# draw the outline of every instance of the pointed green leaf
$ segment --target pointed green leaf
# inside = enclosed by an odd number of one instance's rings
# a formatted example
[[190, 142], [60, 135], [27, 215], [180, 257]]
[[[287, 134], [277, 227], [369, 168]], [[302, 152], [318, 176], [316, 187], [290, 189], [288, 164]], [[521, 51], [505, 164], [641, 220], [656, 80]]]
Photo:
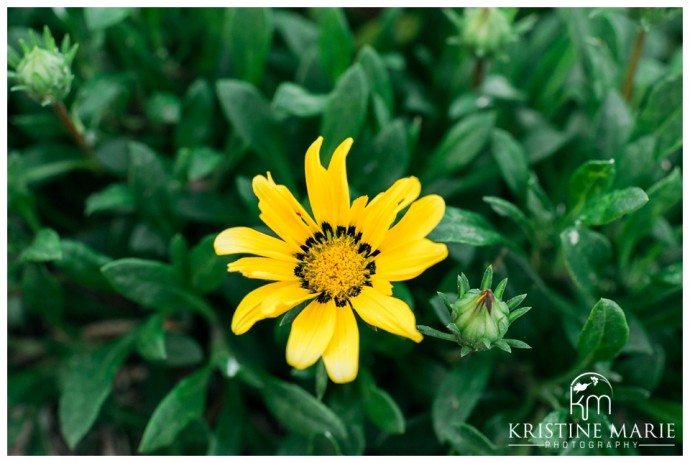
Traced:
[[117, 341], [103, 346], [91, 351], [81, 351], [70, 358], [65, 368], [61, 389], [58, 412], [61, 430], [69, 447], [73, 450], [95, 422], [102, 405], [112, 389], [113, 382], [118, 371], [125, 360], [131, 348], [132, 338], [128, 336]]
[[492, 154], [507, 185], [518, 197], [523, 197], [526, 192], [527, 184], [529, 177], [529, 169], [526, 155], [523, 148], [514, 140], [510, 134], [500, 129], [495, 129], [492, 135]]
[[271, 169], [275, 180], [291, 188], [295, 185], [293, 172], [288, 161], [282, 130], [270, 106], [256, 88], [247, 82], [229, 79], [223, 79], [216, 82], [216, 90], [221, 106], [226, 117], [243, 142], [256, 152]]
[[148, 453], [173, 443], [178, 434], [192, 421], [201, 417], [205, 407], [205, 402], [210, 369], [204, 368], [182, 379], [163, 399], [156, 408], [147, 425], [141, 440], [138, 451], [142, 453]]
[[282, 423], [285, 427], [294, 432], [306, 435], [329, 432], [340, 439], [345, 437], [346, 431], [343, 422], [334, 412], [303, 389], [293, 384], [287, 383], [274, 378], [269, 378], [261, 392], [266, 405], [276, 419]]
[[366, 118], [369, 89], [366, 76], [360, 64], [356, 64], [351, 67], [339, 78], [333, 91], [330, 95], [323, 114], [320, 131], [324, 138], [324, 143], [321, 150], [321, 160], [324, 165], [328, 165], [332, 154], [336, 147], [347, 138], [351, 137], [357, 140]]
[[227, 16], [226, 26], [229, 32], [229, 37], [225, 43], [229, 51], [233, 74], [237, 78], [256, 85], [260, 82], [262, 77], [271, 45], [274, 28], [273, 24], [272, 11], [267, 8], [231, 8], [226, 12]]
[[490, 375], [492, 362], [485, 356], [473, 356], [456, 364], [443, 381], [437, 392], [432, 405], [432, 420], [434, 431], [439, 439], [446, 439], [446, 430], [467, 420], [483, 393]]
[[591, 225], [604, 225], [609, 223], [644, 206], [650, 200], [642, 189], [635, 187], [631, 187], [620, 190], [615, 190], [609, 193], [591, 198], [584, 206], [578, 217], [583, 223]]
[[495, 120], [495, 114], [490, 112], [481, 112], [467, 116], [454, 125], [446, 134], [430, 157], [423, 175], [424, 179], [432, 179], [438, 176], [454, 173], [470, 163], [477, 157], [488, 141], [493, 129]]
[[561, 245], [566, 262], [567, 269], [575, 284], [585, 292], [593, 295], [597, 295], [602, 279], [600, 273], [611, 257], [611, 245], [606, 237], [598, 233], [584, 228], [570, 227], [562, 232], [560, 236]]
[[20, 259], [26, 262], [44, 262], [60, 260], [63, 256], [59, 235], [53, 230], [49, 228], [43, 228], [36, 233], [32, 242], [22, 253]]
[[627, 343], [629, 330], [624, 312], [614, 301], [602, 298], [592, 309], [589, 316], [578, 337], [577, 344], [577, 350], [583, 364], [588, 364], [592, 362], [612, 360], [617, 356]]
[[390, 395], [385, 391], [374, 386], [364, 393], [364, 410], [371, 421], [384, 431], [394, 434], [403, 434], [405, 431], [405, 419], [399, 407]]
[[475, 213], [450, 206], [446, 206], [444, 217], [434, 230], [429, 234], [427, 238], [433, 241], [448, 243], [458, 243], [467, 244], [475, 246], [486, 246], [500, 243], [505, 240], [484, 217]]
[[147, 360], [156, 361], [166, 359], [165, 334], [162, 315], [156, 314], [149, 318], [139, 329], [137, 335], [136, 347], [138, 352]]
[[206, 315], [210, 314], [210, 308], [201, 299], [186, 288], [179, 275], [172, 266], [154, 261], [132, 258], [127, 258], [114, 261], [102, 267], [102, 273], [117, 292], [145, 307], [159, 310], [165, 313], [188, 310], [196, 310]]
[[498, 449], [487, 437], [474, 427], [466, 423], [460, 423], [445, 430], [444, 437], [459, 454], [465, 456], [492, 456], [498, 454]]

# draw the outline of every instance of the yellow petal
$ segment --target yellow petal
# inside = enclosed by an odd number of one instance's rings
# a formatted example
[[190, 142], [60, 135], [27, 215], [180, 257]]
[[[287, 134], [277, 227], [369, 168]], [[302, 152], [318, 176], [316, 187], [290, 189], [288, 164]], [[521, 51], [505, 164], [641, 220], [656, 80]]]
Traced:
[[245, 277], [257, 279], [281, 281], [298, 280], [294, 273], [295, 263], [283, 260], [261, 257], [245, 257], [228, 264], [228, 271], [233, 272], [238, 271]]
[[356, 378], [358, 371], [359, 349], [359, 333], [358, 326], [351, 308], [347, 307], [336, 308], [336, 319], [334, 332], [330, 342], [323, 354], [323, 359], [328, 375], [333, 382], [341, 384], [352, 381]]
[[416, 177], [408, 177], [396, 181], [389, 189], [375, 197], [362, 213], [358, 222], [357, 227], [363, 234], [363, 241], [369, 244], [372, 249], [377, 249], [391, 225], [396, 217], [398, 212], [407, 206], [419, 196], [421, 189], [421, 185], [419, 181]]
[[398, 223], [388, 231], [383, 240], [380, 247], [381, 250], [393, 249], [400, 246], [405, 245], [411, 241], [422, 239], [436, 227], [443, 217], [445, 210], [445, 203], [442, 197], [435, 195], [428, 195], [414, 202]]
[[383, 278], [382, 278], [377, 274], [372, 276], [370, 280], [372, 285], [372, 288], [383, 294], [388, 296], [392, 295], [392, 287], [391, 283]]
[[366, 206], [368, 200], [368, 196], [361, 196], [354, 200], [350, 209], [350, 216], [348, 224], [356, 226], [359, 222], [361, 216]]
[[306, 289], [302, 288], [299, 282], [295, 281], [291, 286], [287, 287], [281, 291], [276, 292], [267, 296], [262, 303], [261, 308], [262, 312], [266, 315], [271, 317], [273, 313], [282, 313], [300, 303], [318, 296]]
[[309, 304], [296, 318], [293, 322], [287, 344], [286, 355], [287, 363], [298, 369], [304, 369], [314, 364], [322, 355], [332, 338], [336, 320], [336, 308], [332, 300], [325, 304], [315, 301]]
[[415, 316], [407, 304], [401, 300], [393, 297], [383, 295], [374, 289], [369, 287], [363, 287], [361, 294], [352, 300], [352, 305], [363, 320], [369, 324], [394, 334], [406, 337], [416, 342], [420, 342], [423, 337], [416, 327]]
[[383, 250], [380, 255], [376, 257], [376, 275], [384, 279], [391, 281], [402, 281], [414, 278], [433, 265], [445, 259], [448, 253], [446, 245], [439, 243], [435, 243], [427, 239], [422, 239], [407, 243], [403, 246], [397, 247], [391, 250]]
[[320, 159], [320, 150], [323, 140], [321, 136], [308, 148], [305, 158], [305, 177], [309, 199], [316, 223], [320, 225], [325, 221], [329, 222], [333, 225], [331, 216], [329, 212], [330, 198], [329, 185], [327, 179], [327, 171], [322, 165]]
[[287, 243], [296, 250], [314, 233], [308, 224], [308, 215], [294, 198], [287, 188], [281, 185], [276, 185], [271, 178], [267, 178], [259, 175], [254, 177], [252, 184], [255, 195], [259, 198], [260, 219]]
[[335, 150], [331, 158], [327, 172], [328, 176], [327, 185], [330, 192], [332, 216], [334, 221], [332, 224], [337, 225], [347, 225], [349, 217], [350, 200], [346, 169], [346, 157], [353, 143], [353, 138], [347, 138]]
[[240, 335], [247, 331], [258, 321], [267, 318], [276, 317], [293, 307], [281, 307], [282, 312], [278, 310], [274, 310], [271, 312], [262, 310], [262, 303], [268, 296], [277, 295], [289, 290], [293, 287], [299, 284], [295, 282], [277, 282], [264, 285], [248, 293], [242, 300], [233, 314], [231, 329], [235, 334]]
[[223, 231], [214, 239], [214, 247], [217, 255], [240, 254], [253, 254], [265, 257], [270, 257], [281, 260], [296, 262], [293, 251], [284, 241], [278, 239], [264, 234], [248, 227], [234, 227]]

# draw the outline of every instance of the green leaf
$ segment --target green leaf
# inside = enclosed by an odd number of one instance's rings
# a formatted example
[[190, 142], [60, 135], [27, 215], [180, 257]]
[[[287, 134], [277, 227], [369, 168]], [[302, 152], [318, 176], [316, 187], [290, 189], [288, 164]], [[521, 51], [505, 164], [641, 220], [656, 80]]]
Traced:
[[376, 136], [370, 150], [359, 150], [353, 154], [351, 162], [359, 167], [363, 175], [354, 178], [353, 183], [364, 193], [369, 193], [373, 196], [391, 185], [406, 172], [410, 163], [410, 152], [407, 140], [407, 133], [404, 124], [401, 120], [396, 120], [386, 125]]
[[190, 250], [189, 257], [190, 286], [201, 294], [207, 293], [217, 288], [221, 283], [227, 271], [227, 260], [215, 254], [213, 243], [216, 235], [209, 235], [201, 239], [199, 243]]
[[595, 122], [596, 125], [594, 137], [595, 143], [598, 153], [597, 157], [610, 159], [616, 157], [619, 152], [623, 149], [632, 131], [634, 121], [627, 104], [620, 94], [617, 90], [610, 90], [600, 109]]
[[63, 258], [63, 252], [61, 246], [59, 235], [53, 230], [49, 228], [43, 228], [36, 233], [32, 242], [22, 253], [20, 259], [25, 262], [46, 262], [59, 260]]
[[507, 217], [515, 223], [526, 236], [530, 237], [532, 236], [531, 232], [532, 228], [529, 221], [523, 212], [514, 204], [503, 199], [492, 196], [485, 196], [482, 198], [484, 202], [489, 204], [496, 214], [500, 215], [502, 217]]
[[360, 64], [356, 64], [351, 67], [339, 78], [333, 91], [330, 95], [323, 114], [320, 131], [324, 138], [324, 144], [321, 151], [323, 164], [328, 165], [331, 156], [336, 147], [349, 136], [357, 140], [366, 118], [369, 90], [366, 75]]
[[173, 367], [182, 367], [194, 365], [201, 363], [204, 358], [204, 353], [202, 349], [195, 339], [182, 333], [169, 332], [165, 334], [165, 340], [164, 338], [166, 357], [166, 364]]
[[403, 434], [405, 431], [405, 420], [401, 410], [391, 396], [385, 391], [374, 386], [365, 391], [364, 397], [364, 408], [365, 412], [371, 421], [384, 431], [395, 434]]
[[45, 265], [37, 264], [28, 264], [23, 271], [21, 285], [21, 290], [23, 294], [22, 302], [25, 307], [30, 312], [42, 319], [50, 325], [61, 326], [62, 322], [64, 295], [63, 287], [59, 281], [50, 273]]
[[452, 427], [465, 422], [469, 417], [484, 391], [490, 375], [492, 361], [487, 357], [473, 356], [457, 363], [442, 382], [434, 398], [432, 408], [432, 419], [433, 427], [437, 437], [441, 440], [447, 440], [446, 430]]
[[476, 213], [449, 206], [447, 206], [443, 218], [436, 228], [427, 236], [429, 240], [447, 243], [459, 243], [468, 244], [474, 246], [485, 246], [497, 244], [502, 242], [503, 238], [484, 217]]
[[138, 352], [146, 359], [151, 361], [166, 360], [165, 334], [162, 315], [156, 314], [149, 318], [138, 330], [137, 335], [136, 347]]
[[227, 11], [227, 20], [226, 25], [229, 35], [226, 44], [228, 48], [234, 77], [256, 85], [261, 81], [272, 40], [274, 29], [271, 9], [265, 8], [232, 8]]
[[84, 17], [87, 27], [90, 31], [94, 31], [104, 29], [119, 23], [128, 17], [133, 12], [138, 8], [127, 7], [129, 8], [122, 7], [114, 8], [116, 7], [100, 8], [90, 7], [84, 9]]
[[367, 44], [360, 50], [357, 60], [361, 65], [367, 77], [372, 94], [380, 96], [389, 114], [393, 114], [393, 91], [389, 75], [383, 61], [374, 48]]
[[510, 134], [500, 129], [495, 129], [492, 135], [492, 154], [506, 183], [513, 193], [520, 197], [525, 196], [529, 175], [529, 169], [526, 155], [522, 147], [514, 140]]
[[676, 168], [666, 177], [658, 181], [647, 190], [649, 201], [647, 205], [633, 213], [624, 223], [618, 238], [620, 244], [619, 259], [621, 267], [626, 268], [638, 242], [651, 231], [657, 219], [667, 213], [682, 200], [682, 181], [680, 169]]
[[560, 150], [565, 145], [569, 138], [566, 134], [553, 128], [548, 125], [541, 125], [529, 131], [526, 136], [522, 141], [523, 148], [528, 157], [528, 161], [530, 165], [540, 162], [550, 157]]
[[205, 407], [206, 390], [210, 372], [210, 368], [204, 368], [184, 378], [169, 392], [156, 408], [147, 425], [141, 440], [138, 451], [142, 453], [147, 453], [168, 445], [172, 444], [177, 436], [189, 423], [201, 417]]
[[681, 146], [682, 142], [682, 74], [664, 77], [652, 87], [645, 99], [638, 117], [635, 132], [637, 136], [648, 134], [656, 134], [661, 140], [656, 152], [657, 159], [660, 159]]
[[602, 298], [592, 309], [588, 318], [577, 339], [577, 348], [582, 364], [588, 364], [593, 362], [613, 360], [626, 345], [630, 333], [624, 312], [614, 301]]
[[134, 258], [126, 258], [111, 262], [100, 269], [102, 273], [117, 292], [145, 307], [155, 309], [167, 313], [185, 310], [195, 310], [206, 315], [211, 314], [211, 309], [197, 296], [185, 288], [184, 283], [179, 275], [171, 265], [153, 261]]
[[113, 183], [101, 191], [91, 194], [86, 200], [85, 214], [88, 216], [98, 212], [116, 212], [120, 211], [125, 212], [133, 211], [135, 203], [134, 196], [128, 185], [124, 184]]
[[277, 115], [281, 117], [294, 116], [306, 118], [315, 116], [323, 112], [328, 100], [326, 95], [309, 93], [306, 89], [290, 82], [283, 82], [279, 86], [274, 95], [272, 105]]
[[495, 120], [495, 114], [491, 112], [481, 112], [467, 116], [454, 125], [445, 135], [430, 157], [422, 177], [426, 179], [432, 179], [439, 176], [454, 173], [467, 165], [477, 157], [488, 141], [493, 129]]
[[111, 258], [95, 251], [79, 241], [65, 240], [61, 240], [61, 245], [63, 257], [55, 265], [68, 276], [83, 285], [90, 287], [101, 289], [110, 289], [110, 285], [100, 272], [100, 268], [110, 262]]
[[133, 142], [129, 146], [130, 159], [129, 170], [129, 177], [130, 187], [134, 196], [136, 206], [144, 218], [163, 233], [172, 236], [174, 227], [170, 210], [170, 200], [169, 189], [170, 176], [161, 158], [153, 151], [145, 145]]
[[474, 427], [466, 423], [462, 423], [449, 427], [444, 432], [444, 439], [449, 442], [454, 449], [461, 455], [468, 456], [484, 456], [497, 455], [498, 451], [494, 444], [483, 434]]
[[294, 177], [289, 163], [288, 163], [282, 131], [278, 122], [269, 105], [257, 89], [250, 84], [242, 81], [227, 79], [217, 81], [216, 90], [223, 111], [227, 119], [245, 144], [252, 148], [274, 172], [274, 178], [290, 188], [294, 187]]
[[207, 81], [199, 79], [193, 82], [188, 88], [182, 101], [182, 105], [180, 121], [175, 130], [175, 143], [177, 147], [194, 147], [209, 142], [213, 131], [213, 122], [215, 117], [214, 110], [214, 101], [213, 90]]
[[572, 208], [582, 204], [590, 198], [607, 192], [611, 187], [613, 183], [616, 171], [615, 165], [613, 160], [603, 161], [592, 160], [584, 163], [574, 172], [570, 178], [569, 187], [569, 194]]
[[683, 429], [683, 404], [667, 400], [655, 398], [651, 398], [647, 400], [637, 403], [637, 408], [651, 418], [657, 422], [668, 423], [674, 423], [675, 439], [682, 443]]
[[575, 284], [588, 294], [596, 295], [602, 280], [600, 273], [610, 259], [612, 253], [610, 243], [605, 236], [585, 228], [571, 227], [560, 233], [561, 247], [564, 255], [568, 271]]
[[328, 71], [333, 81], [337, 80], [350, 64], [354, 48], [354, 40], [351, 33], [344, 13], [341, 8], [320, 8], [312, 10], [317, 19], [320, 26], [318, 41], [320, 58], [324, 69]]
[[682, 287], [683, 273], [683, 266], [682, 262], [678, 262], [667, 266], [659, 270], [654, 276], [654, 280], [662, 283], [674, 286]]
[[[548, 413], [542, 420], [539, 425], [543, 429], [551, 428], [557, 425], [557, 423], [566, 423], [568, 418], [568, 413], [567, 409], [559, 408]], [[545, 437], [541, 437], [541, 434], [538, 434], [539, 437], [532, 437], [529, 439], [530, 443], [541, 445], [543, 445], [551, 440]], [[549, 435], [545, 433], [544, 435]]]
[[175, 124], [179, 122], [181, 113], [181, 103], [178, 97], [174, 94], [163, 92], [156, 92], [147, 98], [145, 108], [146, 115], [153, 123], [162, 124]]
[[115, 376], [129, 353], [133, 339], [128, 336], [117, 341], [103, 346], [91, 351], [81, 351], [72, 356], [66, 364], [62, 382], [58, 413], [62, 433], [70, 449], [74, 449], [91, 427], [96, 419], [100, 409], [111, 390]]
[[303, 389], [293, 384], [287, 383], [271, 377], [266, 382], [261, 392], [267, 407], [276, 418], [288, 429], [299, 434], [310, 435], [328, 432], [340, 439], [344, 439], [347, 434], [343, 423], [337, 415], [325, 405], [309, 394]]
[[242, 396], [237, 381], [225, 381], [223, 391], [223, 404], [215, 424], [215, 426], [209, 442], [208, 455], [240, 455], [242, 442], [244, 424], [246, 417], [242, 400]]
[[284, 10], [275, 10], [274, 14], [276, 29], [283, 39], [294, 56], [301, 56], [316, 45], [318, 34], [317, 28], [313, 22], [299, 14], [295, 12]]
[[337, 441], [330, 433], [321, 433], [319, 434], [315, 434], [311, 436], [309, 444], [309, 454], [322, 457], [325, 456], [339, 456], [343, 454]]
[[315, 383], [315, 391], [317, 399], [321, 401], [323, 398], [327, 388], [328, 384], [328, 377], [326, 369], [324, 364], [321, 360], [316, 364]]
[[585, 224], [592, 225], [604, 225], [609, 223], [644, 206], [650, 200], [642, 189], [635, 187], [631, 187], [620, 190], [615, 190], [609, 193], [592, 198], [586, 203], [579, 215], [579, 219]]

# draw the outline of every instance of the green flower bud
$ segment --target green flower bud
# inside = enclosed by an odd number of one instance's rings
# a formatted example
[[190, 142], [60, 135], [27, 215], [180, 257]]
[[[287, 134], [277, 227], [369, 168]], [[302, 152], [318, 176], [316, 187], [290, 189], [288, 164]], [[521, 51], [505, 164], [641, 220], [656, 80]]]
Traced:
[[481, 291], [477, 289], [471, 289], [453, 304], [454, 322], [458, 329], [463, 342], [475, 349], [486, 349], [504, 337], [510, 324], [509, 317], [509, 309], [506, 303], [495, 296], [491, 289], [485, 289]]
[[69, 93], [73, 76], [67, 59], [60, 53], [36, 47], [22, 59], [17, 67], [16, 80], [32, 97], [44, 105], [55, 103], [64, 99]]
[[56, 47], [55, 40], [46, 26], [43, 35], [43, 42], [34, 31], [29, 31], [29, 44], [20, 39], [19, 43], [23, 52], [23, 57], [9, 46], [8, 51], [8, 64], [16, 70], [7, 74], [16, 84], [11, 90], [24, 90], [34, 99], [43, 105], [55, 104], [61, 101], [69, 94], [73, 77], [71, 70], [71, 65], [76, 53], [77, 45], [70, 47], [69, 37], [65, 36], [60, 48]]
[[481, 57], [495, 54], [501, 52], [504, 47], [512, 38], [513, 34], [510, 21], [503, 12], [496, 8], [466, 8], [464, 14], [463, 25], [460, 38], [462, 43], [471, 50], [476, 56]]

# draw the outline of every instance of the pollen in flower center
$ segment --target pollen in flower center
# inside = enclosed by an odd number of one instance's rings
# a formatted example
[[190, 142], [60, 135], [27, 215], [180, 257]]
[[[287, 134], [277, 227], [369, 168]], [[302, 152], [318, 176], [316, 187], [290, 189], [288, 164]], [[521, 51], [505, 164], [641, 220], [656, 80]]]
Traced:
[[294, 270], [296, 276], [300, 278], [302, 287], [318, 294], [317, 299], [321, 304], [333, 299], [337, 307], [344, 307], [350, 298], [359, 295], [363, 286], [371, 286], [370, 277], [377, 271], [374, 259], [379, 251], [372, 251], [369, 245], [361, 241], [362, 233], [357, 233], [354, 226], [347, 227], [339, 226], [334, 229], [329, 223], [323, 222], [321, 231], [317, 232], [301, 246], [302, 252], [296, 255], [299, 261]]

